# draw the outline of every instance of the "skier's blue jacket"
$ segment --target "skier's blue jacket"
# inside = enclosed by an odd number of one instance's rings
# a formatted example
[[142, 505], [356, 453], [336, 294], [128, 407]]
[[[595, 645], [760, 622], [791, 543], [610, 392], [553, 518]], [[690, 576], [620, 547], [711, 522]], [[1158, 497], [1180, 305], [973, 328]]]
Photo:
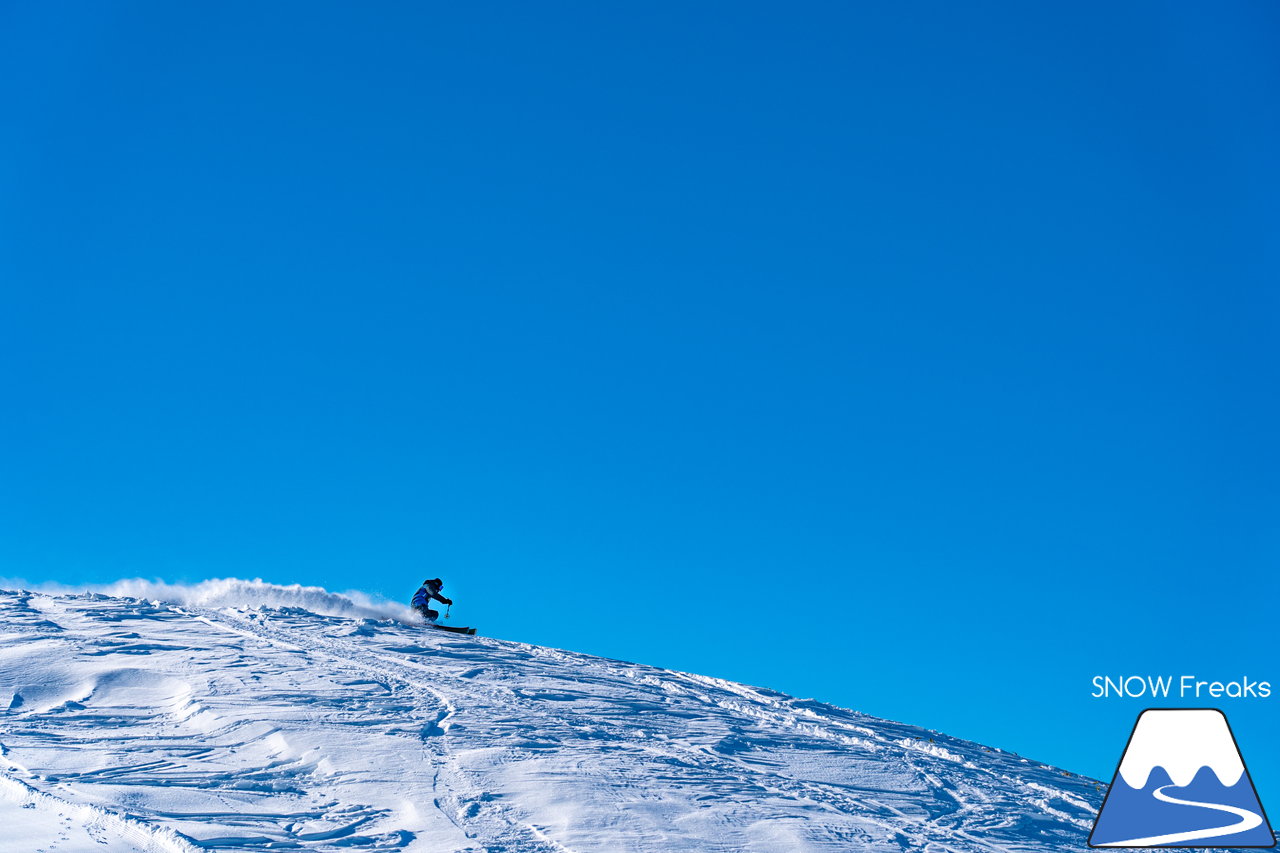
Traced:
[[411, 602], [411, 606], [416, 609], [428, 607], [428, 603], [433, 599], [447, 604], [452, 602], [442, 597], [439, 593], [439, 588], [434, 588], [424, 585], [417, 590]]

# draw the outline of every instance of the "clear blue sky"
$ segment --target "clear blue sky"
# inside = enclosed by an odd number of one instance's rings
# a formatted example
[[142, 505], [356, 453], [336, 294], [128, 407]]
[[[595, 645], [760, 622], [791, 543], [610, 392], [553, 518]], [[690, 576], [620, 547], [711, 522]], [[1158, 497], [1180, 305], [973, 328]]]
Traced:
[[[0, 574], [73, 583], [142, 575], [176, 581], [235, 575], [408, 597], [422, 577], [444, 575], [457, 617], [491, 634], [733, 678], [936, 728], [1108, 779], [1140, 703], [1090, 700], [1093, 674], [1190, 673], [1280, 680], [1274, 624], [1280, 551], [1280, 400], [1280, 6], [1264, 3], [706, 4], [8, 4], [0, 10], [0, 395]], [[1275, 699], [1226, 705], [1265, 800], [1280, 797]]]

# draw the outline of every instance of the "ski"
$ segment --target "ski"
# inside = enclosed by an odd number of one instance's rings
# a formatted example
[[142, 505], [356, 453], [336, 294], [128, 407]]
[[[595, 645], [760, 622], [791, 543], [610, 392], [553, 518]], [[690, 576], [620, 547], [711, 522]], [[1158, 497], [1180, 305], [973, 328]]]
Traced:
[[476, 629], [467, 627], [449, 626], [434, 624], [429, 624], [429, 627], [439, 630], [466, 635], [476, 635]]

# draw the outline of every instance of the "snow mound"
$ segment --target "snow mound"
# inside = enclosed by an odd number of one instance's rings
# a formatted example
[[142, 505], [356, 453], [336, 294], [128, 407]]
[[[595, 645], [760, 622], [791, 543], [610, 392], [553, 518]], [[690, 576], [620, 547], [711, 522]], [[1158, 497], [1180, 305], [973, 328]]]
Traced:
[[1100, 783], [977, 744], [818, 702], [723, 680], [484, 637], [457, 637], [394, 620], [403, 608], [315, 588], [228, 579], [187, 586], [131, 581], [73, 595], [0, 590], [0, 814], [5, 850], [132, 853], [377, 850], [410, 853], [671, 853], [833, 853], [917, 850], [974, 853], [1082, 850], [1103, 794]]

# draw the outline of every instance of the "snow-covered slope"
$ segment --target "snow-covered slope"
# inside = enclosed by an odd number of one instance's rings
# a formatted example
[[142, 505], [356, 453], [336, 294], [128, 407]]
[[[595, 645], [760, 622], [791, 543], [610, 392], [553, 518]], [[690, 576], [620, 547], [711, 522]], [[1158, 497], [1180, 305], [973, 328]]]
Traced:
[[823, 704], [715, 679], [482, 637], [450, 636], [393, 620], [321, 615], [297, 608], [252, 611], [103, 596], [0, 592], [0, 820], [6, 849], [52, 853], [277, 849], [619, 853], [626, 851], [1017, 851], [1082, 849], [1102, 794], [1096, 782], [968, 742]]

